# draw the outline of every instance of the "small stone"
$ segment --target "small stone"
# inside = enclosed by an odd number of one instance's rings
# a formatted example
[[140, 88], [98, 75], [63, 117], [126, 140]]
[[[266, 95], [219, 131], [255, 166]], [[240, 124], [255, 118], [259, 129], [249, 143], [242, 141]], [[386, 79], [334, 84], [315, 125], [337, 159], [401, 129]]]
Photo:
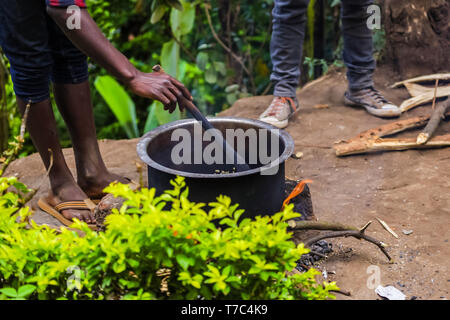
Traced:
[[408, 235], [412, 234], [413, 232], [413, 230], [402, 230], [403, 234]]
[[303, 152], [296, 152], [296, 153], [292, 155], [292, 158], [296, 159], [300, 159], [303, 158], [304, 155]]

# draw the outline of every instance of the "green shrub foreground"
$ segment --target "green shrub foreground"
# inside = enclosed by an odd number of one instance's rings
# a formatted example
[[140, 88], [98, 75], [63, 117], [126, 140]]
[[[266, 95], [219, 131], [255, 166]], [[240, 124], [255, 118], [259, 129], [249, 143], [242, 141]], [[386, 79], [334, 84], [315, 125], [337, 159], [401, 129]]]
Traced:
[[[286, 275], [293, 269], [301, 255], [309, 251], [301, 245], [295, 246], [286, 230], [287, 225], [285, 221], [299, 215], [292, 212], [292, 205], [274, 216], [239, 220], [243, 212], [228, 197], [220, 196], [215, 203], [210, 203], [211, 209], [205, 212], [205, 204], [190, 202], [183, 177], [172, 181], [173, 188], [156, 198], [154, 189], [130, 190], [128, 185], [116, 184], [109, 186], [106, 191], [127, 199], [123, 207], [106, 218], [107, 231], [98, 233], [90, 230], [85, 223], [76, 222], [76, 227], [85, 232], [84, 237], [65, 228], [59, 233], [46, 226], [38, 226], [31, 220], [27, 223], [31, 210], [23, 205], [20, 193], [8, 191], [12, 185], [22, 193], [28, 190], [14, 178], [0, 178], [0, 299], [270, 299], [319, 299], [334, 298], [328, 291], [337, 289], [334, 283], [317, 284], [314, 277], [319, 272], [313, 269], [303, 274]], [[212, 221], [220, 221], [219, 228]]]

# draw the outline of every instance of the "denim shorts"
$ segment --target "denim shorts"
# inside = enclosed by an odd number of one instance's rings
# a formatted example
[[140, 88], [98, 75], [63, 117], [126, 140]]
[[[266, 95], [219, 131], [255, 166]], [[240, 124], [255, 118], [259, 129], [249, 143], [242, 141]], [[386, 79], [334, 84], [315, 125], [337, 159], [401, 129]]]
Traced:
[[40, 102], [49, 98], [49, 86], [50, 82], [61, 84], [76, 84], [88, 80], [88, 72], [87, 57], [73, 45], [47, 13], [45, 0], [0, 0], [0, 46], [9, 60], [11, 66], [10, 71], [16, 95], [23, 100], [35, 103]]

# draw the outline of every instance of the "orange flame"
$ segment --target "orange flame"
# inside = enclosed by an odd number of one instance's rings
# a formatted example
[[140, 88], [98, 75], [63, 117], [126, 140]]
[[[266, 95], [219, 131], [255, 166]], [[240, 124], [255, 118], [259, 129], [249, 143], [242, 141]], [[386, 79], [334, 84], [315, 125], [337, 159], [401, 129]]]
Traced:
[[314, 182], [311, 180], [301, 180], [293, 190], [290, 195], [286, 198], [281, 209], [282, 210], [289, 204], [290, 200], [291, 200], [297, 196], [302, 193], [306, 185], [306, 184]]

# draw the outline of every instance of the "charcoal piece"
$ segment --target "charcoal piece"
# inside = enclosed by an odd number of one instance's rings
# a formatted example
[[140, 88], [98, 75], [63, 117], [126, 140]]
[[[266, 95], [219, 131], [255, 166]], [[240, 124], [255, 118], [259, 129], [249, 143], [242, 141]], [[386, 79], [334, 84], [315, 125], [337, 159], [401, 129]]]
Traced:
[[[314, 215], [312, 202], [310, 190], [308, 186], [306, 185], [303, 192], [290, 201], [291, 204], [294, 204], [294, 212], [300, 213], [301, 217], [296, 218], [292, 220], [300, 221], [311, 220], [316, 220]], [[291, 180], [286, 178], [286, 194], [285, 198], [287, 198], [300, 181]]]

